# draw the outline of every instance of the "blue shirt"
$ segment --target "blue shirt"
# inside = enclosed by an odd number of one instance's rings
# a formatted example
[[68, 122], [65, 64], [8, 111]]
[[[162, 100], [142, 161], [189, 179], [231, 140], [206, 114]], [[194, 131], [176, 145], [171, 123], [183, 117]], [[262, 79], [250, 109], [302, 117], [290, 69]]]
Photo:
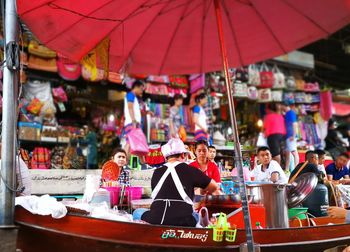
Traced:
[[329, 175], [333, 175], [333, 180], [339, 180], [345, 176], [348, 175], [350, 175], [349, 173], [349, 169], [345, 166], [344, 165], [343, 169], [339, 170], [336, 168], [335, 163], [330, 163], [326, 168], [326, 173]]
[[293, 110], [289, 110], [285, 115], [286, 131], [286, 138], [289, 138], [293, 136], [293, 123], [297, 122], [297, 115]]
[[134, 102], [136, 97], [134, 93], [132, 92], [128, 92], [126, 96], [127, 102], [132, 102], [133, 103]]
[[200, 107], [197, 105], [196, 104], [193, 108], [193, 113], [200, 113]]

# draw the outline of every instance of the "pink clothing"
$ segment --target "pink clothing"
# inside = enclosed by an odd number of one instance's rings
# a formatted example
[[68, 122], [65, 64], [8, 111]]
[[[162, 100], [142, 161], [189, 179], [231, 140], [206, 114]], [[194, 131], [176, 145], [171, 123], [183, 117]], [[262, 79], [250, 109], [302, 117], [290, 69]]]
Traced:
[[[243, 167], [243, 173], [245, 182], [246, 181], [251, 181], [251, 176], [249, 168], [245, 167]], [[238, 172], [237, 168], [234, 168], [231, 173], [232, 176], [238, 176]]]
[[266, 115], [264, 119], [265, 137], [267, 137], [273, 134], [286, 134], [286, 130], [284, 117], [281, 115], [277, 113], [270, 113]]

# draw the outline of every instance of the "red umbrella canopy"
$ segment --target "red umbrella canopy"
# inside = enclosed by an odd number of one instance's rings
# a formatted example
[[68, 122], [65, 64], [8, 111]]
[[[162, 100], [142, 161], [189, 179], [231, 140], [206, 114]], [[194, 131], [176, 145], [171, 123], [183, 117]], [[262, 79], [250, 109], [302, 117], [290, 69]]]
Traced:
[[[109, 66], [112, 71], [123, 70], [130, 73], [165, 74], [183, 74], [216, 71], [222, 68], [215, 10], [213, 0], [97, 0], [17, 0], [18, 15], [44, 45], [74, 60], [78, 61], [105, 38], [110, 37]], [[219, 0], [221, 5], [223, 26], [230, 67], [245, 65], [281, 55], [333, 33], [350, 22], [350, 0]]]

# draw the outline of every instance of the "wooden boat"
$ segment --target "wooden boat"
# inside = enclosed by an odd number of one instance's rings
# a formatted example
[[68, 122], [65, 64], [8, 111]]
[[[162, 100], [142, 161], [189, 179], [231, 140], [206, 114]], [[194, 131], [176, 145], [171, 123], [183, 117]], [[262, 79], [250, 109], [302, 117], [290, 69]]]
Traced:
[[[113, 221], [93, 218], [76, 214], [69, 214], [61, 219], [54, 219], [49, 216], [34, 215], [19, 206], [16, 210], [16, 222], [19, 227], [17, 247], [24, 252], [53, 252], [72, 251], [97, 252], [116, 251], [120, 252], [129, 251], [135, 252], [148, 251], [239, 251], [239, 245], [247, 240], [244, 229], [238, 229], [235, 242], [213, 242], [213, 229], [189, 228], [151, 225]], [[320, 251], [341, 245], [350, 245], [350, 224], [342, 224], [343, 220], [322, 217], [314, 219], [316, 226], [310, 227], [295, 227], [298, 222], [291, 223], [292, 228], [284, 229], [257, 229], [253, 231], [254, 241], [260, 245], [261, 251], [281, 251], [285, 252], [290, 251]], [[302, 220], [303, 224], [306, 225], [306, 220]]]

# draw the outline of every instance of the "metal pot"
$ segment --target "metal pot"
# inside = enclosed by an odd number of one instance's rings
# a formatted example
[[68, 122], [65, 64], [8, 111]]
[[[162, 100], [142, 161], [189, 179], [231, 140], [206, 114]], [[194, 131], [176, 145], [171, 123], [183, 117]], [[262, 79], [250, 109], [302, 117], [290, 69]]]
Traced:
[[253, 183], [246, 186], [247, 190], [247, 194], [252, 198], [252, 203], [265, 205], [266, 213], [266, 228], [289, 228], [288, 211], [287, 204], [286, 189], [287, 185], [283, 184], [260, 183], [256, 184]]

